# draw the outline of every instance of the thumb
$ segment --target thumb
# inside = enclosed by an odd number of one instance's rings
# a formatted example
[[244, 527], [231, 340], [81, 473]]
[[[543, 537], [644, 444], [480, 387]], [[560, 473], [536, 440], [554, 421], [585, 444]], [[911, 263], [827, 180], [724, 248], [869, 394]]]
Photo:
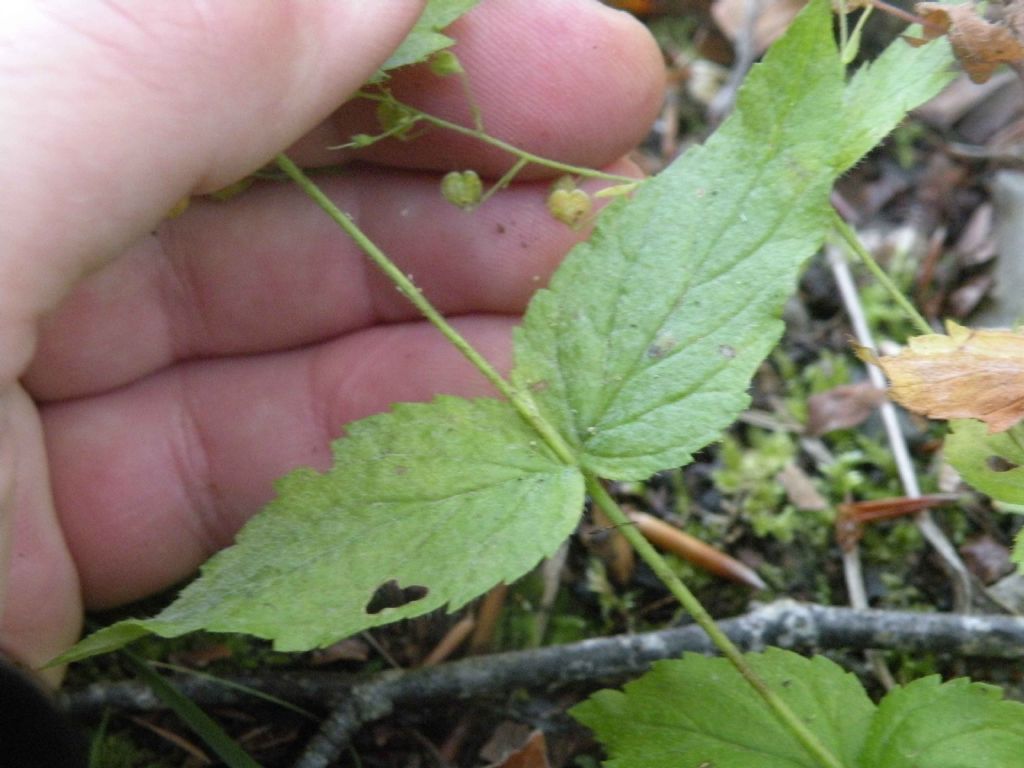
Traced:
[[81, 621], [77, 583], [47, 488], [42, 433], [30, 400], [15, 382], [32, 358], [39, 316], [57, 304], [83, 272], [97, 268], [147, 232], [184, 194], [219, 187], [260, 167], [334, 110], [378, 68], [415, 22], [425, 0], [303, 2], [295, 0], [256, 4], [243, 0], [150, 3], [82, 2], [78, 0], [1, 0], [0, 11], [0, 152], [3, 161], [5, 187], [0, 212], [0, 604], [7, 598], [0, 624], [6, 649], [31, 664], [44, 661], [64, 646]]
[[306, 2], [287, 0], [255, 6], [243, 0], [208, 3], [82, 3], [77, 0], [7, 0], [0, 11], [0, 146], [7, 184], [0, 216], [0, 296], [0, 383], [13, 380], [31, 357], [32, 333], [27, 333], [40, 311], [53, 306], [83, 272], [94, 268], [148, 230], [183, 195], [225, 185], [260, 167], [325, 117], [371, 76], [411, 28], [423, 6], [423, 0]]

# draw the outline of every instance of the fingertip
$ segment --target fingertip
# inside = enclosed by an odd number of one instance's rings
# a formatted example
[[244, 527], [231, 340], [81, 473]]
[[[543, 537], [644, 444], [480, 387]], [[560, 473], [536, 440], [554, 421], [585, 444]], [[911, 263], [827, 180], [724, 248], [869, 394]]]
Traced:
[[[533, 153], [579, 166], [600, 167], [621, 156], [642, 140], [658, 112], [664, 95], [665, 70], [660, 51], [649, 31], [633, 17], [591, 0], [564, 0], [556, 4], [538, 0], [488, 0], [454, 23], [448, 31], [457, 41], [453, 49], [467, 72], [465, 83], [454, 77], [441, 78], [422, 65], [397, 71], [388, 86], [397, 98], [429, 113], [463, 125], [473, 125], [473, 107], [481, 116], [485, 133]], [[354, 133], [378, 133], [373, 104], [352, 102], [295, 147], [306, 164], [335, 164], [351, 156], [402, 167], [429, 170], [474, 169], [493, 178], [507, 170], [514, 158], [474, 138], [424, 126], [411, 141], [383, 141], [357, 153], [332, 151], [329, 147], [345, 144]], [[524, 177], [539, 174], [534, 166], [525, 170]]]
[[5, 259], [0, 260], [0, 286], [17, 295], [17, 305], [6, 308], [9, 317], [33, 316], [54, 305], [72, 282], [151, 229], [176, 202], [190, 192], [220, 187], [262, 166], [336, 108], [380, 66], [417, 20], [425, 0], [389, 0], [385, 2], [272, 2], [254, 14], [249, 2], [85, 5], [71, 0], [53, 0], [43, 3], [19, 2], [8, 16], [7, 36], [19, 44], [0, 48], [0, 112], [5, 118], [0, 144], [9, 191], [0, 212], [0, 231], [5, 232]]

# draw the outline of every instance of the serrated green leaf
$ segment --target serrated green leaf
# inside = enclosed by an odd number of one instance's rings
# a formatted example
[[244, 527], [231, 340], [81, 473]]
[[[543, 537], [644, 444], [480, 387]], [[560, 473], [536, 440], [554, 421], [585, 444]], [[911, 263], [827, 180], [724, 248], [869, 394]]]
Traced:
[[389, 70], [425, 61], [431, 54], [449, 47], [454, 43], [453, 39], [441, 33], [442, 30], [471, 9], [480, 0], [430, 0], [413, 29], [380, 69], [378, 77]]
[[[574, 251], [547, 290], [536, 298], [517, 341], [516, 384], [536, 397], [540, 410], [576, 448], [586, 468], [608, 477], [637, 478], [685, 461], [729, 423], [747, 402], [745, 391], [750, 375], [782, 331], [777, 316], [802, 261], [818, 246], [827, 225], [827, 192], [835, 174], [861, 139], [854, 139], [858, 117], [844, 102], [838, 55], [831, 40], [827, 3], [816, 0], [748, 78], [733, 118], [707, 143], [639, 190], [635, 202], [612, 205], [592, 243]], [[455, 608], [496, 582], [517, 577], [568, 535], [582, 505], [580, 471], [558, 464], [507, 405], [443, 401], [430, 406], [399, 406], [392, 414], [353, 425], [328, 476], [299, 472], [282, 483], [280, 497], [240, 535], [239, 545], [214, 558], [174, 605], [155, 619], [119, 623], [82, 642], [64, 661], [116, 647], [147, 631], [170, 636], [201, 628], [273, 637], [279, 649], [310, 647], [346, 634], [449, 604]], [[398, 588], [428, 587], [428, 596], [373, 614], [364, 610], [377, 587], [394, 579]], [[468, 0], [433, 0], [420, 24], [420, 32], [436, 31], [474, 4]], [[865, 79], [879, 101], [900, 84], [888, 75]], [[398, 466], [407, 471], [400, 482], [380, 468]], [[910, 71], [926, 59], [908, 60], [907, 79], [925, 83]]]
[[907, 110], [934, 94], [945, 78], [942, 48], [912, 49], [899, 39], [874, 67], [859, 73], [847, 92], [826, 4], [817, 1], [804, 10], [762, 63], [753, 69], [739, 95], [736, 112], [703, 147], [696, 148], [639, 189], [632, 202], [608, 206], [589, 242], [574, 249], [546, 289], [535, 296], [516, 339], [515, 384], [532, 395], [542, 413], [577, 451], [585, 469], [612, 479], [643, 479], [664, 468], [688, 463], [693, 452], [712, 442], [748, 403], [747, 386], [756, 368], [781, 335], [780, 309], [793, 290], [800, 265], [817, 249], [828, 227], [828, 194], [835, 177], [901, 121]]
[[856, 765], [863, 768], [1007, 768], [1024, 763], [1024, 703], [1003, 700], [1001, 691], [993, 686], [958, 679], [942, 684], [937, 676], [931, 676], [890, 691], [881, 702], [870, 728], [864, 750]]
[[[967, 483], [996, 500], [1017, 505], [1024, 505], [1024, 425], [1019, 425], [1001, 433], [989, 433], [987, 426], [979, 421], [966, 419], [950, 421], [952, 430], [945, 440], [944, 457], [951, 464]], [[1006, 464], [1007, 468], [1000, 468], [999, 463]]]
[[[595, 732], [612, 759], [605, 764], [614, 768], [697, 768], [704, 765], [719, 768], [820, 768], [817, 762], [810, 756], [725, 659], [686, 654], [683, 659], [656, 663], [650, 672], [619, 691], [603, 690], [570, 711], [572, 715]], [[853, 766], [868, 729], [875, 708], [856, 678], [822, 656], [808, 659], [788, 651], [772, 648], [762, 654], [746, 654], [747, 660], [829, 750], [848, 766]]]
[[[66, 662], [111, 649], [148, 631], [168, 638], [200, 629], [245, 633], [273, 640], [278, 650], [302, 650], [321, 646], [364, 629], [441, 608], [456, 609], [501, 581], [511, 582], [557, 548], [572, 531], [583, 507], [583, 481], [578, 469], [559, 463], [506, 402], [441, 398], [429, 404], [400, 404], [390, 412], [349, 424], [347, 436], [335, 443], [334, 468], [324, 474], [302, 469], [280, 480], [278, 497], [240, 532], [235, 545], [217, 555], [204, 566], [201, 578], [185, 589], [175, 603], [153, 619], [118, 623], [86, 639], [61, 659]], [[392, 579], [399, 589], [427, 587], [426, 597], [368, 614], [367, 607], [379, 587]]]
[[901, 39], [897, 39], [874, 61], [860, 68], [849, 83], [844, 97], [845, 126], [838, 143], [838, 165], [843, 171], [852, 166], [900, 123], [909, 111], [935, 95], [958, 75], [953, 68], [954, 58], [947, 38], [940, 38], [916, 49]]
[[694, 149], [639, 189], [631, 202], [608, 206], [589, 242], [575, 248], [545, 290], [535, 295], [516, 340], [515, 384], [531, 392], [543, 413], [579, 452], [586, 470], [614, 479], [642, 479], [666, 467], [688, 463], [691, 454], [716, 438], [748, 403], [746, 389], [754, 371], [781, 335], [780, 306], [793, 289], [799, 266], [818, 248], [827, 226], [828, 194], [833, 178], [831, 141], [841, 126], [842, 74], [825, 5], [817, 2], [799, 17], [763, 63], [752, 70], [739, 96], [736, 113], [703, 146]]

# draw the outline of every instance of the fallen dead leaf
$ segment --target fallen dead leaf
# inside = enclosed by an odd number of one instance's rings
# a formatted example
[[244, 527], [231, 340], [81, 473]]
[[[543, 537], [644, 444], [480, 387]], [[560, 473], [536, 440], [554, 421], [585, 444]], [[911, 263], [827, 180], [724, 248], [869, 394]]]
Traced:
[[479, 756], [496, 768], [550, 768], [547, 756], [547, 747], [544, 733], [539, 730], [533, 730], [525, 724], [507, 719], [498, 725], [486, 743], [480, 749]]
[[545, 737], [543, 731], [535, 730], [530, 735], [527, 741], [521, 748], [511, 754], [502, 762], [498, 768], [550, 768], [548, 757]]
[[794, 462], [790, 462], [777, 474], [776, 479], [782, 486], [786, 492], [789, 502], [800, 511], [816, 511], [825, 509], [828, 505], [827, 501], [815, 487], [810, 478], [799, 465]]
[[863, 382], [838, 386], [810, 397], [808, 401], [808, 419], [806, 429], [808, 435], [819, 436], [835, 430], [855, 427], [863, 423], [885, 399], [886, 393], [868, 382]]
[[969, 570], [986, 585], [992, 584], [1015, 569], [1010, 558], [1009, 548], [998, 542], [987, 533], [968, 540], [959, 549]]
[[919, 45], [945, 34], [951, 43], [955, 55], [973, 81], [979, 83], [986, 82], [1000, 64], [1024, 61], [1024, 47], [1008, 27], [990, 22], [981, 17], [973, 3], [950, 5], [932, 2], [923, 2], [915, 5], [915, 11], [924, 21], [923, 38], [904, 37], [911, 45]]
[[909, 410], [937, 419], [973, 418], [987, 423], [990, 433], [1005, 431], [1024, 418], [1024, 333], [1005, 330], [973, 330], [947, 320], [947, 335], [931, 334], [910, 338], [907, 347], [898, 354], [879, 358], [865, 348], [858, 348], [858, 355], [867, 362], [879, 365], [890, 379], [890, 396]]

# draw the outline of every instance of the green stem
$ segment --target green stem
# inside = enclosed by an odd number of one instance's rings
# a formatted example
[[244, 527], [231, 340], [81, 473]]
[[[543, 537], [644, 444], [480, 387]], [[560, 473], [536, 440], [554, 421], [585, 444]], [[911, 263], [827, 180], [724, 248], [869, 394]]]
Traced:
[[600, 480], [589, 473], [585, 473], [587, 492], [641, 557], [673, 594], [726, 658], [761, 697], [781, 722], [819, 763], [828, 768], [844, 768], [843, 764], [828, 750], [789, 707], [750, 666], [740, 650], [719, 627], [697, 598], [672, 570], [666, 561], [635, 527], [604, 487]]
[[[362, 232], [351, 218], [339, 209], [293, 161], [281, 153], [276, 159], [277, 165], [341, 227], [414, 305], [509, 401], [563, 462], [571, 466], [579, 466], [578, 458], [564, 439], [539, 412], [531, 397], [511, 385], [465, 340], [429, 302], [411, 280]], [[672, 570], [661, 556], [633, 526], [596, 477], [584, 472], [588, 493], [620, 530], [643, 560], [649, 565], [725, 656], [811, 755], [827, 768], [843, 768], [842, 764], [830, 753], [787, 705], [751, 668], [741, 652], [715, 623], [703, 606]]]
[[[525, 164], [531, 163], [543, 166], [569, 174], [583, 177], [625, 183], [639, 183], [640, 179], [605, 172], [560, 162], [531, 153], [487, 134], [475, 128], [470, 128], [435, 116], [417, 109], [402, 102], [396, 102], [418, 120], [422, 120], [435, 126], [474, 138], [519, 158]], [[394, 101], [391, 97], [359, 92], [362, 97], [372, 101]]]
[[840, 0], [838, 10], [839, 34], [839, 49], [841, 53], [845, 51], [849, 42], [849, 35], [847, 15], [847, 8], [845, 0]]
[[833, 227], [845, 242], [851, 251], [862, 261], [865, 266], [890, 294], [893, 299], [901, 308], [920, 331], [925, 334], [933, 334], [935, 331], [896, 285], [891, 278], [879, 265], [863, 245], [854, 231], [840, 215], [833, 209]]
[[480, 200], [476, 203], [477, 207], [485, 202], [496, 193], [509, 185], [514, 178], [528, 163], [528, 161], [520, 157], [502, 177], [497, 180], [482, 196]]
[[339, 225], [390, 280], [397, 286], [399, 290], [491, 383], [515, 408], [552, 449], [561, 461], [569, 465], [578, 463], [572, 450], [562, 437], [538, 411], [532, 399], [526, 394], [515, 389], [448, 322], [444, 316], [429, 302], [412, 280], [395, 265], [362, 231], [349, 216], [339, 209], [299, 167], [284, 154], [276, 156], [276, 164], [293, 181]]

